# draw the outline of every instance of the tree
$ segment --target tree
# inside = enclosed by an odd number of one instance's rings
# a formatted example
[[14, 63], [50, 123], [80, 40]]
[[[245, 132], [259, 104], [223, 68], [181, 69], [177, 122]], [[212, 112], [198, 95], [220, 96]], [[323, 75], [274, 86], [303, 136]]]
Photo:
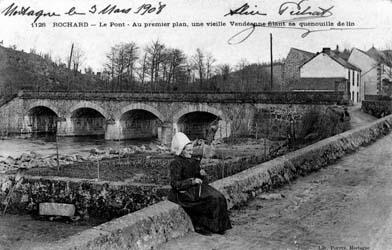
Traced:
[[110, 51], [107, 55], [107, 59], [108, 61], [105, 65], [105, 71], [110, 72], [111, 80], [116, 79], [117, 87], [118, 88], [123, 85], [124, 82], [132, 82], [134, 79], [134, 74], [136, 62], [138, 58], [138, 46], [133, 42], [128, 43], [124, 43], [118, 44], [112, 47]]
[[230, 74], [232, 70], [232, 67], [228, 64], [222, 64], [218, 66], [218, 73], [222, 76], [223, 80], [228, 80]]
[[239, 73], [240, 82], [240, 86], [243, 86], [243, 88], [248, 87], [249, 89], [249, 81], [251, 77], [251, 76], [248, 69], [249, 63], [246, 59], [242, 58], [238, 63], [237, 62], [236, 69]]
[[191, 59], [192, 67], [197, 73], [199, 77], [199, 81], [201, 85], [202, 84], [205, 77], [205, 72], [206, 68], [205, 63], [205, 56], [202, 50], [198, 48], [195, 55], [193, 55]]
[[74, 48], [73, 55], [71, 61], [72, 66], [73, 64], [73, 69], [75, 73], [77, 72], [84, 62], [85, 58], [85, 54], [83, 50], [79, 47], [75, 47], [77, 48]]
[[72, 50], [72, 55], [69, 55], [66, 58], [66, 62], [69, 62], [71, 56], [71, 64], [72, 70], [76, 73], [82, 66], [85, 60], [85, 53], [78, 45], [74, 45], [73, 49]]
[[213, 70], [213, 65], [216, 61], [216, 60], [212, 55], [211, 53], [207, 53], [206, 58], [205, 64], [206, 66], [206, 79], [207, 81], [211, 78]]
[[140, 65], [138, 73], [139, 79], [142, 85], [144, 85], [145, 81], [145, 79], [147, 68], [147, 63], [146, 65], [147, 57], [147, 53], [145, 52], [140, 63]]
[[159, 82], [159, 78], [160, 68], [163, 60], [163, 54], [165, 47], [165, 45], [158, 40], [154, 41], [153, 41], [151, 45], [147, 46], [145, 49], [146, 56], [145, 60], [146, 59], [145, 63], [147, 68], [149, 68], [149, 71], [146, 71], [147, 75], [148, 73], [150, 77], [150, 84]]
[[179, 49], [167, 49], [166, 61], [168, 65], [168, 70], [166, 80], [167, 84], [171, 85], [169, 84], [177, 83], [178, 78], [181, 77], [185, 76], [186, 72], [186, 57], [184, 53], [184, 52]]
[[136, 66], [135, 67], [137, 59], [139, 58], [138, 53], [139, 48], [138, 47], [134, 42], [132, 42], [124, 45], [125, 60], [126, 70], [126, 75], [128, 79], [126, 79], [130, 82], [134, 81], [134, 77], [135, 71], [134, 73]]

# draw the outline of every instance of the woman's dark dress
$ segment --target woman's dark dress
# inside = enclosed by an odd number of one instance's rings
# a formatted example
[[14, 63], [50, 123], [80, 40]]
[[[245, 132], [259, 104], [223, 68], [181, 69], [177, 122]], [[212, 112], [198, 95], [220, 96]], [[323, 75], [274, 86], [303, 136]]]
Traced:
[[[200, 160], [178, 156], [170, 163], [170, 173], [172, 189], [168, 197], [169, 200], [178, 204], [181, 205], [191, 218], [194, 225], [195, 226], [201, 227], [215, 233], [222, 233], [226, 230], [231, 228], [230, 220], [228, 215], [226, 199], [220, 192], [207, 184], [207, 179], [200, 175]], [[203, 180], [202, 185], [192, 183], [192, 178], [199, 178]], [[199, 195], [199, 189], [201, 187], [200, 198]]]

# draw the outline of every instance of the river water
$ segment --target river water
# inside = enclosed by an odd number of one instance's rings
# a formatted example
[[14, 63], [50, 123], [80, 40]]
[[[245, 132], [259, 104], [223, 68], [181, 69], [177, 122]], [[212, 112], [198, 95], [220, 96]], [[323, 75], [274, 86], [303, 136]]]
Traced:
[[[151, 139], [144, 139], [120, 141], [107, 141], [100, 137], [58, 137], [57, 142], [58, 150], [60, 155], [65, 155], [78, 154], [84, 156], [88, 155], [91, 149], [95, 148], [101, 150], [109, 148], [118, 149], [133, 146], [148, 145], [151, 143], [156, 143], [158, 142]], [[18, 137], [9, 138], [0, 140], [0, 159], [10, 156], [15, 157], [19, 156], [24, 153], [29, 153], [33, 151], [44, 156], [52, 155], [56, 154], [57, 149], [56, 144], [56, 136], [41, 136], [39, 137], [24, 138]]]

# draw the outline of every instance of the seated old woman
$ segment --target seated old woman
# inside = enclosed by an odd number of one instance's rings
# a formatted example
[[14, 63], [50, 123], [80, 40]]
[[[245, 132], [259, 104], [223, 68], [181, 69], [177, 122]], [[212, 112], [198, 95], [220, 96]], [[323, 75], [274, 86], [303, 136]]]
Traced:
[[183, 207], [192, 220], [196, 232], [204, 234], [216, 233], [223, 234], [226, 230], [231, 228], [231, 225], [228, 213], [226, 199], [220, 192], [209, 185], [205, 171], [200, 168], [200, 159], [192, 157], [193, 151], [193, 144], [185, 134], [179, 132], [174, 135], [171, 147], [176, 156], [170, 165], [170, 182], [172, 189], [168, 197], [169, 200], [178, 204]]

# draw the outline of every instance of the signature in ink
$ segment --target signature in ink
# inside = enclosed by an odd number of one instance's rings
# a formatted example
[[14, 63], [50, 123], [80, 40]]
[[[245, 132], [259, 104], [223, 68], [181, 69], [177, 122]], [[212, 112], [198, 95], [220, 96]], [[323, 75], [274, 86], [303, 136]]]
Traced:
[[311, 6], [303, 6], [303, 3], [309, 0], [302, 0], [298, 2], [290, 2], [292, 1], [282, 3], [280, 6], [278, 11], [279, 15], [289, 14], [291, 16], [301, 16], [322, 17], [328, 17], [333, 15], [332, 11], [331, 11], [334, 7], [335, 6], [330, 6], [326, 8], [321, 7], [317, 7], [317, 9], [315, 9]]
[[[268, 14], [264, 13], [263, 13], [258, 10], [248, 10], [250, 7], [248, 3], [245, 3], [240, 7], [234, 10], [230, 9], [230, 11], [226, 14], [223, 16], [244, 15], [253, 15], [251, 16], [260, 15], [265, 16]], [[257, 7], [257, 6], [258, 5], [254, 6]]]
[[71, 16], [75, 15], [86, 15], [86, 13], [82, 12], [78, 12], [76, 11], [76, 7], [71, 7], [73, 8], [69, 9], [69, 11], [64, 14], [67, 15]]
[[297, 27], [282, 27], [268, 26], [264, 26], [256, 24], [253, 23], [251, 26], [244, 29], [234, 35], [227, 40], [228, 44], [233, 45], [239, 44], [245, 41], [253, 34], [257, 27], [270, 28], [291, 29], [299, 30], [303, 30], [304, 31], [301, 35], [302, 38], [306, 38], [309, 34], [319, 32], [339, 31], [346, 30], [357, 30], [374, 29], [372, 28], [338, 28], [318, 29], [312, 30], [312, 29]]
[[6, 16], [31, 16], [35, 17], [34, 22], [34, 23], [38, 21], [41, 17], [47, 17], [60, 16], [60, 14], [53, 12], [42, 10], [35, 10], [28, 6], [27, 7], [23, 6], [20, 7], [14, 3], [13, 3], [1, 11], [3, 12], [0, 13]]

